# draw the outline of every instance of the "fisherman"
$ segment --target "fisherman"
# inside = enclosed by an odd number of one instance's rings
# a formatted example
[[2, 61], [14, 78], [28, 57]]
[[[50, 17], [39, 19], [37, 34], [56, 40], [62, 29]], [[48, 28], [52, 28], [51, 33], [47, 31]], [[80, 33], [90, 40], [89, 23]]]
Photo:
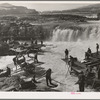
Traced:
[[10, 76], [11, 76], [11, 70], [8, 66], [6, 72], [7, 77]]
[[14, 64], [16, 67], [16, 71], [17, 69], [17, 64], [18, 66], [17, 61], [18, 60], [17, 56], [17, 54], [13, 59]]
[[91, 55], [92, 57], [92, 52], [90, 48], [88, 48], [87, 52], [90, 58]]
[[38, 63], [38, 53], [36, 51], [34, 58], [34, 62]]
[[89, 60], [90, 56], [90, 55], [87, 51], [85, 54], [87, 60]]
[[51, 79], [51, 74], [52, 70], [49, 68], [46, 72], [46, 82], [48, 87], [50, 82], [51, 85], [53, 85], [55, 84], [52, 84]]
[[68, 56], [69, 52], [67, 48], [65, 51], [65, 59], [68, 59]]
[[87, 52], [90, 54], [92, 53], [91, 49], [89, 47]]
[[87, 59], [91, 58], [89, 57], [92, 56], [92, 53], [90, 48], [89, 47], [86, 53], [85, 51], [85, 59], [89, 60]]
[[35, 40], [35, 44], [37, 45], [37, 40]]
[[74, 60], [77, 60], [71, 56], [70, 55], [71, 66], [75, 65], [74, 64]]
[[81, 73], [79, 75], [79, 80], [74, 84], [79, 84], [79, 90], [80, 92], [84, 92], [85, 80], [85, 76], [83, 71], [81, 71]]
[[100, 44], [96, 43], [96, 47], [97, 53], [98, 54], [99, 45]]
[[43, 45], [43, 41], [41, 39], [41, 45]]
[[31, 37], [31, 46], [33, 43], [33, 39]]

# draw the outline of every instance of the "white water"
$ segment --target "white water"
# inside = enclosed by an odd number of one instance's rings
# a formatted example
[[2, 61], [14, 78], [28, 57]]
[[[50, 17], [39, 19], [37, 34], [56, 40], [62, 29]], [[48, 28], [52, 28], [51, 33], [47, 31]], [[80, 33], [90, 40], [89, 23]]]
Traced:
[[[84, 59], [84, 56], [85, 52], [89, 46], [91, 48], [92, 52], [95, 52], [96, 50], [96, 42], [100, 43], [99, 41], [79, 41], [75, 42], [48, 42], [44, 44], [50, 45], [42, 48], [42, 49], [47, 51], [49, 52], [45, 52], [43, 55], [39, 55], [38, 58], [40, 62], [44, 62], [45, 63], [40, 66], [46, 69], [51, 68], [53, 72], [52, 74], [52, 78], [62, 83], [67, 84], [65, 85], [59, 85], [56, 89], [63, 91], [70, 92], [74, 92], [72, 91], [76, 92], [78, 89], [78, 85], [75, 85], [76, 81], [78, 80], [77, 77], [72, 77], [74, 76], [69, 75], [69, 73], [67, 74], [68, 67], [64, 61], [62, 60], [65, 56], [64, 52], [66, 48], [69, 50], [69, 55], [71, 55], [78, 58], [80, 61]], [[0, 67], [2, 68], [6, 67], [9, 63], [10, 64], [14, 62], [12, 60], [13, 56], [7, 56], [5, 57], [1, 57], [0, 62]], [[85, 89], [85, 91], [87, 91], [86, 92], [91, 90]]]
[[13, 63], [13, 60], [11, 60], [15, 57], [13, 56], [2, 56], [0, 59], [0, 69], [6, 68], [9, 64]]
[[81, 29], [79, 28], [75, 29], [67, 28], [66, 29], [56, 28], [53, 30], [53, 35], [52, 40], [53, 42], [60, 41], [69, 41], [67, 42], [82, 40], [82, 41], [90, 39], [88, 40], [99, 40], [100, 38], [100, 26], [99, 25], [97, 26], [90, 26], [82, 27], [81, 25]]
[[[48, 44], [52, 44], [52, 46], [46, 47], [46, 51], [47, 50], [51, 52], [47, 52], [43, 55], [39, 56], [39, 60], [44, 62], [46, 63], [41, 66], [44, 67], [46, 69], [51, 68], [53, 72], [52, 77], [54, 79], [60, 82], [62, 82], [66, 84], [66, 86], [61, 86], [63, 87], [63, 91], [71, 92], [73, 91], [77, 91], [78, 89], [78, 85], [75, 85], [76, 81], [78, 80], [77, 77], [74, 77], [70, 75], [69, 76], [69, 72], [66, 77], [66, 75], [68, 68], [68, 67], [64, 61], [62, 60], [65, 56], [64, 52], [66, 48], [69, 50], [69, 55], [72, 55], [73, 57], [77, 57], [79, 61], [82, 61], [83, 60], [85, 56], [85, 52], [87, 51], [88, 47], [90, 47], [93, 53], [94, 52], [96, 51], [96, 42], [98, 42], [100, 45], [100, 42], [99, 41], [92, 41], [88, 40], [90, 41], [85, 41], [69, 42], [53, 42], [49, 43], [51, 42], [47, 43]], [[90, 91], [89, 89], [85, 89], [85, 91]]]

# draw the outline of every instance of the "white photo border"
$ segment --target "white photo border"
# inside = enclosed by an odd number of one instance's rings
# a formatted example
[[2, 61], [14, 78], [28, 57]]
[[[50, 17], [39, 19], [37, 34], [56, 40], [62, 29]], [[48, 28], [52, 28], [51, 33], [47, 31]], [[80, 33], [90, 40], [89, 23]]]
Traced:
[[[0, 92], [0, 99], [100, 99], [100, 92], [83, 92], [85, 93], [77, 92]], [[71, 3], [75, 4], [79, 3], [77, 4], [88, 3], [92, 4], [99, 3], [100, 3], [100, 1], [20, 1], [14, 0], [16, 1], [0, 1], [0, 3], [4, 3], [8, 2], [11, 3], [9, 2], [20, 3], [18, 2], [23, 3], [21, 2], [28, 3], [34, 3], [32, 2], [37, 3]]]

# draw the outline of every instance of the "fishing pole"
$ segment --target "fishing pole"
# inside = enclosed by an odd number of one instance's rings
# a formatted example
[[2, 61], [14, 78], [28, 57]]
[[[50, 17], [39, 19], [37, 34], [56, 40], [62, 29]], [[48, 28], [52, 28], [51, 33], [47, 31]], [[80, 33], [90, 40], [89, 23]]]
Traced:
[[69, 68], [70, 70], [70, 68], [68, 64], [68, 59], [69, 59], [68, 57], [65, 65], [65, 68], [67, 65], [67, 72], [65, 77], [67, 77], [69, 71], [70, 72]]
[[[60, 82], [54, 79], [51, 79], [54, 81], [61, 84], [66, 85], [66, 84]], [[44, 77], [45, 77], [46, 73], [45, 71], [44, 73], [41, 77], [36, 80], [38, 80]]]

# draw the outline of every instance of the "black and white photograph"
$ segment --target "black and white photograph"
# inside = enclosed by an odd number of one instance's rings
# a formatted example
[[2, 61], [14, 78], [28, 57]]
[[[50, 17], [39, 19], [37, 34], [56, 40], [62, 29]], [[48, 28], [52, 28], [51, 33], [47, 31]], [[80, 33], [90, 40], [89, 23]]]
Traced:
[[90, 92], [100, 92], [100, 2], [95, 2], [91, 3], [87, 2], [82, 3], [74, 2], [76, 3], [70, 2], [62, 2], [58, 3], [57, 1], [48, 3], [49, 2], [21, 1], [0, 1], [0, 91], [3, 92], [61, 92], [70, 92], [73, 94], [77, 93]]

